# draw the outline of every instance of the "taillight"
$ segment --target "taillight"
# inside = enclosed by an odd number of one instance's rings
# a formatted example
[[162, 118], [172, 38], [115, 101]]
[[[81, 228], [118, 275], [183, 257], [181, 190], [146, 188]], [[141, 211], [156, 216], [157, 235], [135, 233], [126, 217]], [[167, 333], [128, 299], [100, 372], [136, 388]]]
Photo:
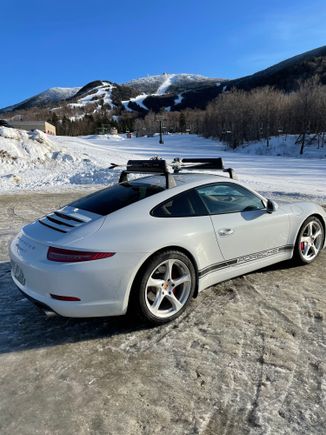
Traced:
[[47, 259], [51, 261], [68, 263], [89, 261], [94, 260], [102, 259], [111, 257], [116, 253], [108, 252], [98, 252], [80, 251], [64, 249], [61, 248], [49, 247], [47, 254]]
[[65, 296], [53, 294], [50, 293], [51, 298], [62, 301], [80, 301], [80, 298], [72, 296]]

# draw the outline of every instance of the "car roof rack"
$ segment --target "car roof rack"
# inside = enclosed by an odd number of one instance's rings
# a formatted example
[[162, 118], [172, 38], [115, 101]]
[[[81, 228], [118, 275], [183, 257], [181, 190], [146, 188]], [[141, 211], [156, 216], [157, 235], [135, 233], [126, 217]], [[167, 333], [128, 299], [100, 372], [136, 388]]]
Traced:
[[174, 180], [173, 175], [169, 172], [167, 163], [165, 160], [161, 159], [154, 158], [149, 160], [129, 160], [127, 163], [126, 170], [122, 171], [120, 175], [119, 183], [128, 181], [128, 174], [154, 174], [156, 173], [164, 175], [166, 180], [166, 188], [168, 189], [176, 186], [175, 178]]
[[[166, 188], [168, 189], [176, 186], [176, 182], [173, 176], [183, 170], [191, 171], [194, 170], [219, 170], [225, 172], [227, 172], [232, 179], [237, 179], [233, 169], [229, 168], [225, 169], [224, 167], [222, 158], [174, 158], [171, 164], [174, 173], [169, 172], [168, 163], [164, 160], [156, 157], [146, 160], [130, 160], [127, 162], [126, 169], [121, 172], [119, 180], [119, 183], [128, 182], [128, 174], [160, 174], [165, 176], [166, 182]], [[115, 168], [121, 166], [116, 164], [112, 163], [110, 168]]]
[[230, 178], [237, 179], [234, 170], [231, 168], [224, 168], [224, 166], [222, 158], [185, 158], [181, 159], [179, 158], [175, 158], [172, 163], [172, 167], [175, 173], [179, 173], [181, 170], [185, 170], [189, 171], [194, 170], [220, 170], [229, 174]]

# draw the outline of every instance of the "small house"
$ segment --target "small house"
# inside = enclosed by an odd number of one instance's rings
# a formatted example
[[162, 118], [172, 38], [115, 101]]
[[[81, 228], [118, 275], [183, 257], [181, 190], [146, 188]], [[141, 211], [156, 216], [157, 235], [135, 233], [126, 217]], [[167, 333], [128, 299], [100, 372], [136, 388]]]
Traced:
[[28, 131], [36, 129], [40, 130], [47, 134], [52, 135], [56, 135], [56, 127], [48, 122], [44, 121], [37, 121], [9, 120], [8, 122], [10, 126], [14, 128], [26, 130]]

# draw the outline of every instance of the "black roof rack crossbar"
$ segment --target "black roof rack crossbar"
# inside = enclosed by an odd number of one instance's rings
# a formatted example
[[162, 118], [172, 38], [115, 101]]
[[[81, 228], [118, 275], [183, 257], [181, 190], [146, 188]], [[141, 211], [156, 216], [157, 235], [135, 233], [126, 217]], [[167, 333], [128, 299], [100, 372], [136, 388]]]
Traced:
[[157, 159], [152, 160], [129, 160], [127, 163], [126, 170], [122, 171], [120, 175], [119, 183], [128, 181], [128, 174], [132, 173], [143, 174], [156, 174], [156, 173], [164, 175], [166, 179], [166, 189], [171, 188], [177, 186], [173, 177], [173, 174], [169, 173], [167, 164], [165, 160]]
[[136, 172], [147, 173], [163, 173], [168, 172], [167, 164], [165, 160], [153, 159], [154, 160], [148, 159], [150, 160], [129, 160], [127, 163], [126, 170], [128, 171], [138, 173]]
[[172, 164], [174, 169], [174, 172], [177, 173], [184, 169], [185, 170], [220, 170], [229, 174], [230, 178], [235, 179], [237, 178], [232, 168], [225, 169], [222, 158], [185, 158], [181, 159], [175, 158]]
[[[224, 169], [223, 162], [222, 158], [183, 158], [180, 163], [195, 163], [200, 164], [204, 166], [208, 169], [215, 169], [222, 170]], [[196, 166], [197, 170], [198, 169], [200, 167]]]

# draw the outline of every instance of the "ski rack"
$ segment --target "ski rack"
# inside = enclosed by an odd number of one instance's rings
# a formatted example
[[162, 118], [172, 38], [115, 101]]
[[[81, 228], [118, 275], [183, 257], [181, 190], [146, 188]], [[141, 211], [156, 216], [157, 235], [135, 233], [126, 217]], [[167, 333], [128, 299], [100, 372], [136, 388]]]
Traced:
[[220, 170], [228, 173], [231, 179], [237, 179], [234, 170], [231, 168], [224, 168], [224, 166], [222, 158], [182, 158], [184, 159], [175, 158], [172, 163], [172, 167], [174, 171], [174, 173], [178, 173], [182, 170]]
[[127, 163], [126, 170], [122, 171], [120, 176], [119, 183], [126, 182], [128, 181], [128, 174], [156, 174], [156, 173], [164, 175], [166, 180], [166, 187], [167, 189], [177, 186], [173, 176], [168, 170], [167, 161], [160, 159], [152, 159], [150, 160], [129, 160]]
[[[172, 174], [177, 174], [184, 170], [190, 171], [195, 170], [217, 170], [227, 172], [232, 180], [237, 178], [232, 168], [225, 169], [224, 167], [222, 158], [175, 158], [171, 164], [174, 173], [170, 173], [168, 167], [166, 160], [155, 158], [147, 160], [130, 160], [127, 162], [126, 169], [121, 172], [119, 180], [119, 183], [128, 182], [128, 174], [160, 174], [165, 176], [166, 182], [166, 188], [168, 189], [176, 186], [176, 182]], [[112, 163], [110, 168], [115, 168], [121, 166], [116, 164]]]

